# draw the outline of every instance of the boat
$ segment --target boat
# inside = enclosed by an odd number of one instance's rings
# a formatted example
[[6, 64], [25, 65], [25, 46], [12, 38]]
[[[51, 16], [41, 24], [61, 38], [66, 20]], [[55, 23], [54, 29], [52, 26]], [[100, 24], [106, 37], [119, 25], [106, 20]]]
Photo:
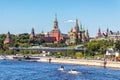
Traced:
[[17, 57], [13, 57], [13, 59], [21, 61], [28, 61], [33, 62], [37, 62], [37, 60], [41, 59], [36, 57], [23, 56], [15, 56]]
[[62, 66], [57, 70], [64, 71], [64, 66]]
[[72, 69], [67, 73], [74, 74], [78, 74], [79, 73], [76, 69]]
[[62, 68], [60, 68], [57, 70], [64, 71], [64, 69]]

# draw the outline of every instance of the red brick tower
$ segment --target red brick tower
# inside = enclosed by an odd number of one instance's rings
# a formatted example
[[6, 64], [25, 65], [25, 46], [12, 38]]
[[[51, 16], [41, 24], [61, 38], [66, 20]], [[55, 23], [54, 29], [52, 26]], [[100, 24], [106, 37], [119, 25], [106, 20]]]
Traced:
[[4, 44], [10, 44], [8, 43], [12, 42], [11, 35], [10, 37], [10, 32], [8, 32], [5, 40], [4, 39]]
[[57, 16], [55, 16], [54, 27], [54, 29], [53, 29], [51, 34], [53, 38], [54, 36], [56, 39], [57, 40], [53, 43], [58, 43], [60, 40], [60, 30], [58, 29], [58, 25]]
[[99, 27], [97, 38], [101, 38], [102, 36], [100, 28]]
[[35, 37], [34, 29], [33, 27], [29, 38], [32, 39], [36, 38]]
[[109, 32], [109, 31], [108, 27], [106, 31], [106, 36], [108, 36]]

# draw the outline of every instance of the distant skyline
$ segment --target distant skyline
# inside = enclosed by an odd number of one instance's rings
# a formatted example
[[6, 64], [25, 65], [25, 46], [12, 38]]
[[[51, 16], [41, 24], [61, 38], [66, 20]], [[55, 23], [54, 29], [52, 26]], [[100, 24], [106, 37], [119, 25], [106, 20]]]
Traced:
[[7, 33], [9, 30], [11, 34], [27, 33], [31, 33], [31, 29], [33, 28], [35, 29], [35, 33], [41, 33], [42, 31], [46, 32], [50, 32], [53, 28], [55, 16], [56, 13], [57, 15], [57, 17], [59, 28], [60, 29], [62, 33], [67, 33], [72, 29], [70, 28], [74, 28], [75, 24], [75, 19], [77, 18], [79, 22], [79, 26], [80, 26], [80, 22], [84, 27], [84, 28], [89, 30], [90, 37], [91, 36], [96, 36], [99, 28], [101, 28], [101, 32], [106, 31], [107, 28], [109, 28], [109, 30], [116, 31], [120, 31], [120, 0], [0, 0], [0, 34]]

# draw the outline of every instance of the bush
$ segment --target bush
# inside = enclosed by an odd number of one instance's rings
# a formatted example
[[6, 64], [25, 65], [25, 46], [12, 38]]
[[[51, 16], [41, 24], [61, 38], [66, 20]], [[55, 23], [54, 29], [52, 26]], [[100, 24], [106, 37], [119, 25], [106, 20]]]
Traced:
[[84, 57], [83, 53], [81, 52], [76, 52], [75, 57], [80, 58]]

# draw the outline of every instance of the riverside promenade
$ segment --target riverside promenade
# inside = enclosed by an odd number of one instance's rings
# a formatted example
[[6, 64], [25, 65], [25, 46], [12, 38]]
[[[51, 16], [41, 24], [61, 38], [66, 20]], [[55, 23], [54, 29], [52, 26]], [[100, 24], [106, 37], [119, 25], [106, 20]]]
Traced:
[[[40, 59], [35, 61], [38, 62], [44, 62], [57, 63], [70, 64], [80, 65], [93, 66], [101, 67], [112, 68], [116, 68], [120, 69], [120, 62], [116, 61], [106, 61], [106, 64], [105, 61], [101, 60], [95, 60], [81, 59], [75, 59], [65, 58], [61, 58], [47, 57], [42, 57], [36, 56], [32, 58], [38, 58]], [[5, 59], [13, 60], [13, 57], [15, 57], [14, 55], [8, 55], [6, 56], [5, 57]], [[3, 56], [0, 56], [0, 59], [4, 59], [4, 57]], [[17, 56], [17, 57], [21, 57], [22, 56]]]
[[80, 65], [93, 66], [101, 67], [110, 68], [119, 68], [120, 70], [120, 62], [112, 61], [106, 61], [106, 64], [105, 61], [101, 60], [94, 60], [80, 59], [73, 59], [59, 58], [50, 58], [46, 57], [45, 59], [45, 57], [41, 57], [39, 61], [38, 59], [38, 62], [49, 62], [49, 59], [51, 59], [51, 63], [57, 63], [70, 64]]

